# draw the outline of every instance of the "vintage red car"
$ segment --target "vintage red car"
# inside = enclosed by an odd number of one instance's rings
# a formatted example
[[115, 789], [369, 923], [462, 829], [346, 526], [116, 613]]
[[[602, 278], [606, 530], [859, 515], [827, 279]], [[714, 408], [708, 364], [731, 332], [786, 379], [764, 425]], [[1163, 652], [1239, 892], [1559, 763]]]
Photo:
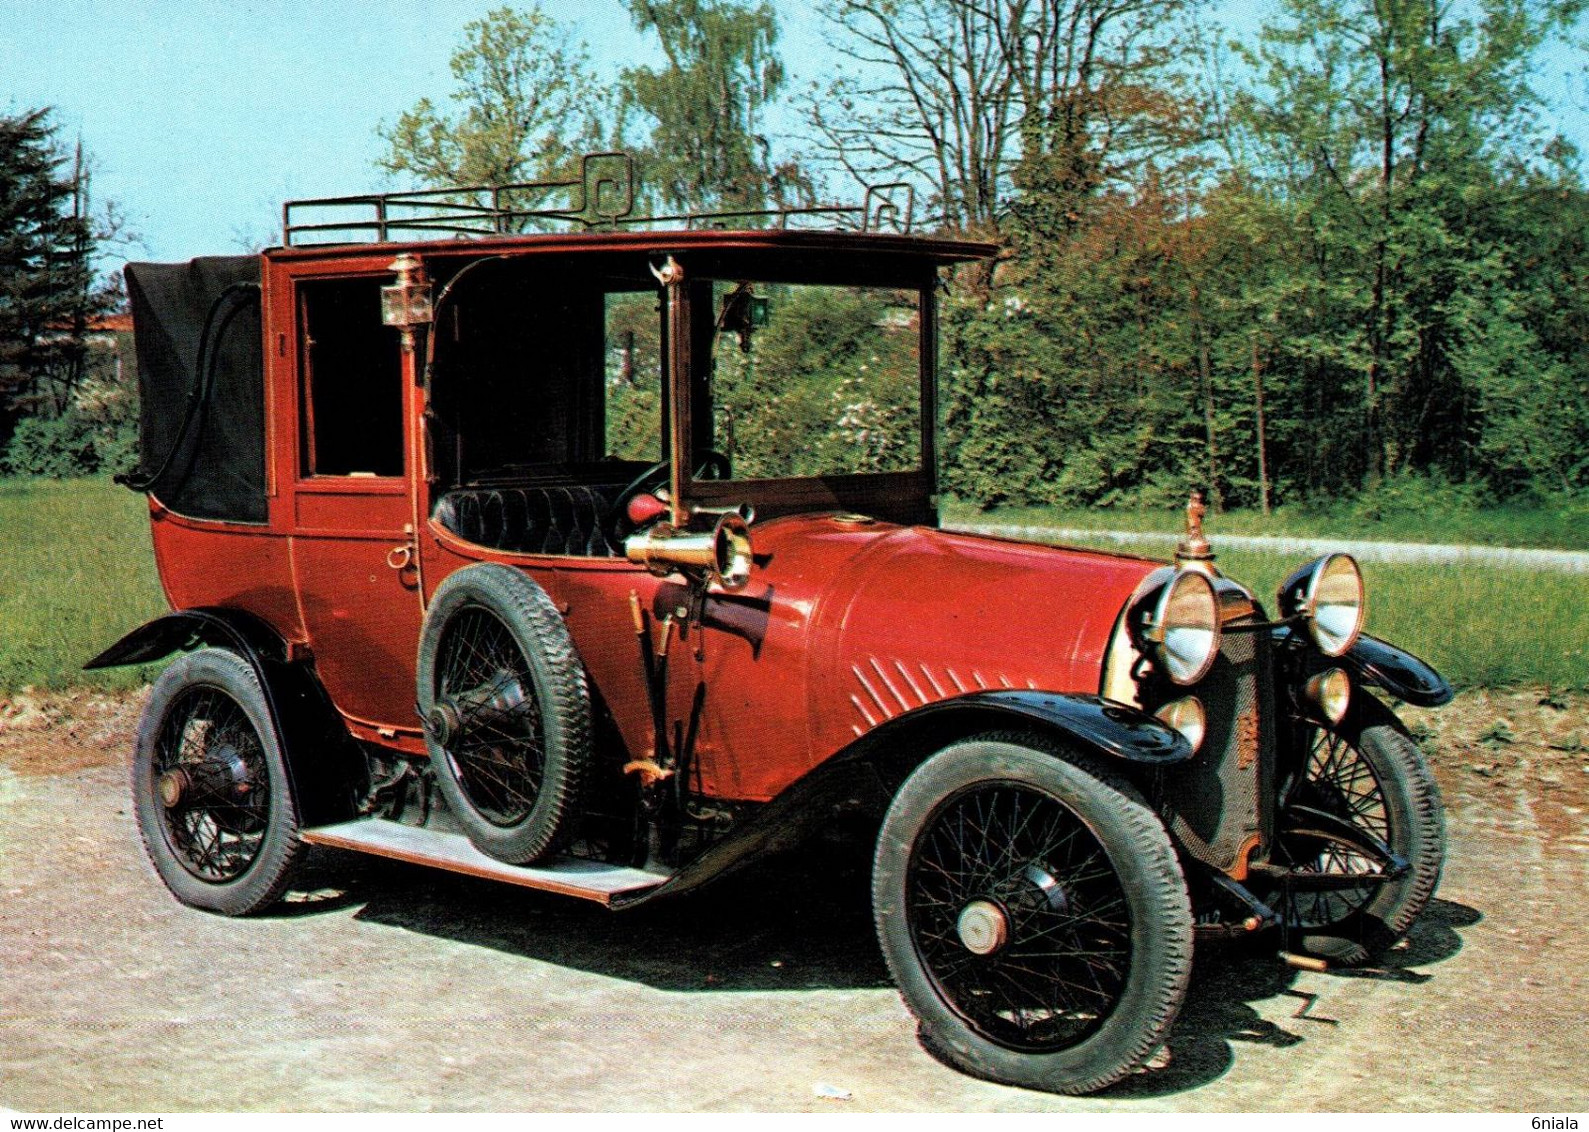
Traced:
[[1273, 615], [1215, 568], [1195, 500], [1175, 563], [954, 533], [938, 528], [935, 378], [938, 292], [957, 265], [993, 255], [989, 245], [874, 230], [886, 196], [817, 230], [784, 215], [642, 225], [628, 215], [628, 183], [606, 157], [567, 184], [567, 207], [525, 205], [528, 188], [371, 196], [288, 205], [283, 246], [258, 255], [128, 267], [143, 396], [141, 467], [130, 485], [148, 493], [154, 550], [173, 612], [132, 632], [90, 664], [145, 663], [183, 650], [156, 681], [136, 740], [135, 809], [153, 866], [180, 901], [227, 914], [249, 914], [281, 897], [307, 845], [341, 846], [627, 907], [687, 890], [855, 814], [876, 829], [873, 894], [881, 948], [930, 1051], [969, 1073], [1062, 1093], [1097, 1090], [1140, 1067], [1164, 1041], [1185, 996], [1195, 940], [1266, 933], [1299, 962], [1359, 963], [1396, 941], [1432, 896], [1443, 861], [1441, 804], [1420, 751], [1369, 688], [1405, 702], [1440, 704], [1451, 690], [1427, 664], [1362, 632], [1363, 582], [1354, 560], [1336, 553], [1303, 566], [1280, 590]]

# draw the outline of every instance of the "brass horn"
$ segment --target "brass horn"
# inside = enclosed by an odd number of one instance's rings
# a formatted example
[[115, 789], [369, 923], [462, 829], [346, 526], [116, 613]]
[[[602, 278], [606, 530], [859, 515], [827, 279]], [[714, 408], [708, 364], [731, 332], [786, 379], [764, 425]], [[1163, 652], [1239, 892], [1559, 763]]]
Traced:
[[661, 576], [676, 572], [699, 577], [726, 590], [739, 590], [747, 584], [753, 560], [752, 546], [748, 524], [739, 510], [730, 510], [720, 513], [702, 514], [702, 518], [716, 518], [709, 530], [678, 529], [662, 521], [625, 539], [625, 554], [630, 561], [643, 565], [652, 573]]

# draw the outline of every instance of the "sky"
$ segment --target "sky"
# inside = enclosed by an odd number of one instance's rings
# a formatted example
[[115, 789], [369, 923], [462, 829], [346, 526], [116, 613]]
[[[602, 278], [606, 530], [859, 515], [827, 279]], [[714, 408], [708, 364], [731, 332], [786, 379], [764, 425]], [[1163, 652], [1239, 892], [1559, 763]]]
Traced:
[[[95, 199], [115, 201], [142, 242], [124, 253], [130, 258], [169, 261], [240, 251], [279, 241], [280, 205], [286, 199], [358, 193], [392, 187], [374, 165], [382, 148], [375, 131], [427, 95], [441, 105], [453, 86], [447, 63], [464, 25], [507, 0], [118, 0], [0, 0], [0, 111], [52, 106], [64, 141], [80, 139], [93, 162]], [[627, 64], [655, 62], [656, 48], [633, 30], [619, 0], [543, 0], [542, 8], [587, 41], [599, 71], [609, 76]], [[810, 0], [779, 0], [781, 51], [793, 91], [825, 77], [826, 48]], [[1589, 135], [1565, 58], [1550, 58], [1538, 85], [1553, 97], [1562, 128], [1589, 152]], [[1220, 16], [1232, 27], [1256, 22], [1256, 1], [1223, 4]]]

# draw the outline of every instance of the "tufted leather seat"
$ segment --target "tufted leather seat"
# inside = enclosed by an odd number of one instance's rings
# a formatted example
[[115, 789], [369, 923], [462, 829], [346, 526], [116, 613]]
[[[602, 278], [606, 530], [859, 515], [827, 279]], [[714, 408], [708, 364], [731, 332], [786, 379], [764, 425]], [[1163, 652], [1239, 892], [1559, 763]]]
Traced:
[[469, 542], [510, 552], [611, 557], [615, 553], [606, 540], [604, 529], [611, 502], [619, 487], [565, 486], [472, 488], [449, 491], [435, 505], [433, 516], [444, 528]]

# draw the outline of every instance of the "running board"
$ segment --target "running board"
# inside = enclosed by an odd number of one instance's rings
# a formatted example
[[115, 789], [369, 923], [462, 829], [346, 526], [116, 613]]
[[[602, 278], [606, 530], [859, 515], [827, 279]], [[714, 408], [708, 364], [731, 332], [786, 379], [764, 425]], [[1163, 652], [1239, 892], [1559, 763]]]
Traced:
[[366, 853], [594, 901], [609, 906], [617, 896], [633, 897], [661, 885], [667, 877], [637, 869], [576, 858], [557, 858], [543, 866], [526, 867], [507, 864], [483, 854], [462, 835], [411, 826], [392, 821], [370, 818], [304, 830], [301, 835], [304, 842]]

